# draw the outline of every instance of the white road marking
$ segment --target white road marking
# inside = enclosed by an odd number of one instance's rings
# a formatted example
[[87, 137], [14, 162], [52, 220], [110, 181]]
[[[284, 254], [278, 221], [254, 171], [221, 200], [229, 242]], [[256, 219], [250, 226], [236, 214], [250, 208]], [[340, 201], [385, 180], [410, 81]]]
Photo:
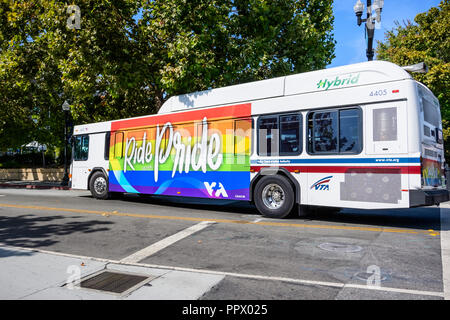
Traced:
[[199, 223], [181, 231], [175, 234], [157, 242], [129, 256], [122, 259], [121, 262], [128, 263], [136, 263], [148, 257], [169, 246], [207, 227], [215, 222], [208, 221], [204, 221]]
[[440, 208], [441, 228], [440, 234], [441, 244], [442, 269], [444, 297], [445, 300], [450, 300], [450, 209], [446, 209]]
[[4, 195], [0, 195], [0, 197], [6, 196]]
[[138, 263], [129, 263], [127, 262], [93, 257], [76, 255], [70, 254], [30, 248], [15, 247], [0, 243], [0, 246], [4, 246], [11, 249], [19, 250], [23, 250], [31, 252], [37, 252], [80, 259], [91, 260], [115, 264], [129, 265], [169, 270], [200, 273], [236, 277], [250, 279], [269, 281], [279, 281], [307, 285], [312, 285], [332, 287], [344, 289], [347, 288], [354, 288], [358, 289], [391, 292], [406, 294], [432, 296], [440, 297], [444, 298], [444, 293], [442, 292], [414, 290], [399, 288], [377, 286], [373, 286], [332, 282], [326, 282], [291, 278], [246, 274], [226, 272], [211, 270], [179, 267], [158, 265]]

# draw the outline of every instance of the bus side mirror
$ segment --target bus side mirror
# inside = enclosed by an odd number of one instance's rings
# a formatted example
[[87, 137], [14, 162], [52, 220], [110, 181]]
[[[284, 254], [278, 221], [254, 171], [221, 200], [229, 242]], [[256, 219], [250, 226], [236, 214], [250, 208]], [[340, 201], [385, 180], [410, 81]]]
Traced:
[[401, 67], [408, 72], [413, 73], [428, 73], [428, 67], [425, 62], [420, 62], [422, 63]]

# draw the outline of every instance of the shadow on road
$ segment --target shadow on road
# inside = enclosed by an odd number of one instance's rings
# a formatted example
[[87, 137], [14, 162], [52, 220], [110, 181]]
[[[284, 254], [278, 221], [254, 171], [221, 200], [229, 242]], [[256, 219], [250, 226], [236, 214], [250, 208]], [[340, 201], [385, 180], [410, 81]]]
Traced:
[[[235, 212], [241, 214], [254, 214], [256, 218], [259, 214], [255, 206], [246, 201], [237, 201], [217, 199], [208, 199], [198, 198], [180, 197], [148, 195], [125, 194], [117, 201], [126, 202], [138, 203], [168, 207], [191, 209], [202, 211], [231, 212]], [[93, 198], [89, 195], [84, 196], [79, 196], [85, 198]]]
[[[50, 246], [58, 242], [58, 236], [62, 236], [75, 233], [83, 234], [110, 230], [107, 226], [114, 222], [93, 220], [87, 221], [72, 221], [80, 217], [47, 216], [43, 217], [29, 214], [11, 217], [12, 216], [0, 216], [0, 243], [4, 245], [33, 248], [44, 247]], [[4, 256], [0, 251], [0, 258]]]
[[377, 227], [389, 227], [406, 229], [433, 230], [440, 230], [440, 212], [439, 208], [433, 207], [425, 207], [421, 208], [401, 209], [375, 210], [343, 209], [340, 213], [335, 213], [331, 211], [322, 210], [310, 218], [315, 221], [321, 221], [343, 223], [347, 225], [355, 224], [356, 225], [367, 225]]
[[0, 246], [0, 258], [4, 258], [14, 256], [29, 256], [33, 255], [33, 252], [28, 252], [13, 250], [9, 250], [5, 248], [1, 248]]
[[[295, 213], [286, 219], [290, 222], [304, 222], [304, 220], [328, 223], [339, 223], [347, 225], [365, 225], [377, 227], [390, 227], [410, 229], [429, 230], [440, 230], [440, 209], [434, 206], [428, 207], [404, 209], [370, 210], [348, 209], [343, 209], [339, 212], [327, 209], [314, 210], [314, 213], [304, 218], [299, 218]], [[131, 194], [127, 194], [122, 197], [120, 201], [156, 205], [160, 206], [208, 211], [225, 212], [240, 214], [253, 215], [257, 218], [259, 214], [254, 205], [244, 201], [239, 201], [175, 197], [147, 195], [141, 196]]]

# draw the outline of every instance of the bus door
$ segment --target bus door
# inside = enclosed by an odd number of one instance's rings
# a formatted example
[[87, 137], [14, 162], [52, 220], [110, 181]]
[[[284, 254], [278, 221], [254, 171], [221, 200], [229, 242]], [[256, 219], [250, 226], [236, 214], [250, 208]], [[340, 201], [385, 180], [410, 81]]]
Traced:
[[87, 189], [87, 179], [89, 174], [88, 167], [89, 153], [90, 135], [78, 135], [73, 137], [73, 142], [72, 181], [72, 188], [77, 189]]

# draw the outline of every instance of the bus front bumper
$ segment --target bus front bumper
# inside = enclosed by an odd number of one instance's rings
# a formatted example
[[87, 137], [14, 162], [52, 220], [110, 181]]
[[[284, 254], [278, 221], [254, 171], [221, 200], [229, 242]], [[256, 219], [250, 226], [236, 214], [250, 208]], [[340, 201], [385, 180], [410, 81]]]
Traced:
[[410, 207], [428, 206], [437, 205], [443, 202], [449, 201], [449, 191], [444, 189], [439, 190], [409, 190], [410, 203]]

